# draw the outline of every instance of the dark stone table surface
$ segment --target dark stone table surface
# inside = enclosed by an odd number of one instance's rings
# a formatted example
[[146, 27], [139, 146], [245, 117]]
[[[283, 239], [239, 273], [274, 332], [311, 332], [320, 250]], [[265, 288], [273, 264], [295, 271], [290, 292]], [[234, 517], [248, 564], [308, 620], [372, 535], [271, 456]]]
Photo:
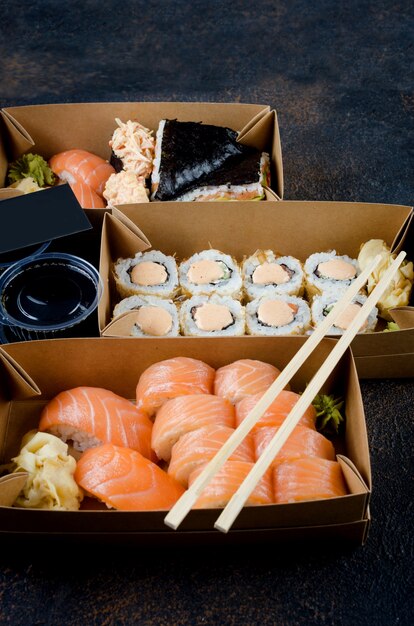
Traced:
[[[261, 0], [159, 1], [74, 0], [65, 4], [52, 0], [34, 0], [30, 3], [0, 3], [0, 106], [35, 103], [107, 100], [179, 100], [265, 103], [278, 109], [284, 158], [285, 199], [340, 200], [411, 204], [413, 200], [413, 132], [414, 110], [413, 69], [414, 4], [407, 1]], [[0, 546], [0, 624], [135, 624], [180, 625], [193, 624], [346, 625], [406, 625], [413, 623], [413, 500], [414, 380], [362, 381], [373, 472], [372, 525], [366, 546], [358, 548], [323, 546], [224, 550], [216, 553], [209, 551], [144, 551], [136, 549], [38, 545], [2, 542]]]

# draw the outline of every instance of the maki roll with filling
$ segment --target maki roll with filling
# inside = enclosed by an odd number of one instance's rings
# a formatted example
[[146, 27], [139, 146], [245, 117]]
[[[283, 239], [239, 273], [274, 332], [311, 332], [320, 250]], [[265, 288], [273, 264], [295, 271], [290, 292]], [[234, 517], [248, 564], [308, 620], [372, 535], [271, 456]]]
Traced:
[[[340, 316], [336, 320], [334, 324], [328, 332], [332, 335], [339, 335], [344, 333], [358, 313], [360, 309], [367, 300], [366, 296], [358, 294], [346, 308]], [[313, 301], [311, 308], [312, 323], [316, 328], [330, 312], [339, 298], [339, 294], [329, 291], [320, 296], [316, 296]], [[360, 333], [372, 332], [376, 329], [378, 310], [375, 306], [370, 313], [367, 319], [359, 330]]]
[[135, 311], [135, 321], [129, 334], [134, 337], [145, 337], [149, 336], [164, 337], [174, 337], [179, 335], [179, 327], [177, 307], [171, 300], [150, 296], [131, 296], [124, 299], [115, 306], [113, 314], [114, 318], [124, 313], [131, 311]]
[[181, 289], [183, 293], [190, 296], [197, 295], [210, 295], [214, 294], [240, 299], [241, 295], [242, 280], [239, 267], [236, 261], [229, 255], [224, 254], [218, 250], [210, 249], [195, 254], [179, 265], [179, 278]]
[[177, 266], [174, 257], [166, 255], [158, 251], [153, 250], [145, 253], [138, 252], [134, 258], [124, 259], [118, 259], [114, 268], [114, 276], [118, 292], [123, 298], [134, 295], [145, 295], [156, 296], [168, 299], [172, 299], [179, 293]]
[[284, 335], [303, 335], [310, 326], [310, 310], [308, 305], [303, 299], [293, 296], [275, 295], [273, 296], [265, 296], [256, 299], [246, 305], [246, 321], [247, 333], [251, 335], [263, 335], [267, 336]]
[[222, 297], [215, 295], [209, 297], [205, 296], [194, 296], [182, 304], [179, 314], [181, 330], [184, 335], [189, 336], [207, 337], [216, 336], [242, 336], [245, 332], [245, 309], [238, 301], [228, 297]]
[[250, 300], [266, 295], [283, 294], [287, 295], [302, 296], [304, 289], [304, 274], [300, 261], [290, 256], [277, 256], [272, 250], [257, 250], [255, 253], [244, 261], [242, 266], [243, 284], [245, 295]]
[[335, 250], [327, 252], [313, 253], [306, 261], [304, 267], [305, 272], [306, 292], [310, 301], [315, 295], [320, 295], [327, 290], [343, 291], [348, 288], [356, 278], [360, 272], [358, 262], [346, 255], [338, 255]]
[[241, 159], [255, 151], [249, 147], [237, 142], [237, 132], [229, 128], [193, 122], [180, 122], [176, 120], [161, 120], [156, 135], [155, 156], [151, 180], [152, 200], [166, 201], [176, 199], [198, 184], [204, 177], [221, 168], [231, 159]]

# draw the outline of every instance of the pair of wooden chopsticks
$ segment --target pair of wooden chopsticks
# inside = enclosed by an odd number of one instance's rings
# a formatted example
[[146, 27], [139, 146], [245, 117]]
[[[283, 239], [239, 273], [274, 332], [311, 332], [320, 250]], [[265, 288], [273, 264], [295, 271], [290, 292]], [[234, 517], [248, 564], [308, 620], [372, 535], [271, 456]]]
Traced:
[[[169, 527], [176, 529], [187, 515], [205, 488], [256, 423], [325, 336], [337, 318], [341, 314], [363, 286], [380, 261], [379, 254], [373, 261], [358, 277], [346, 291], [328, 315], [302, 346], [251, 411], [204, 469], [191, 486], [181, 497], [168, 513], [164, 520]], [[401, 252], [386, 271], [348, 328], [342, 335], [285, 420], [250, 472], [216, 521], [215, 528], [223, 532], [228, 532], [247, 499], [278, 453], [310, 404], [346, 350], [373, 308], [386, 290], [395, 273], [405, 257], [407, 253]]]

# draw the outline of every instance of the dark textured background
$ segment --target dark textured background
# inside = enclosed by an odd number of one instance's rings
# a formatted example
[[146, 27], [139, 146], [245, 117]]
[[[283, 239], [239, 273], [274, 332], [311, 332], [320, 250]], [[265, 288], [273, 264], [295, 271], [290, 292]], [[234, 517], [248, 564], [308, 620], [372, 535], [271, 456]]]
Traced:
[[[413, 62], [414, 9], [412, 2], [309, 0], [214, 1], [72, 1], [34, 0], [30, 3], [1, 3], [0, 28], [0, 105], [99, 100], [188, 100], [257, 102], [271, 105], [279, 111], [287, 199], [334, 199], [413, 204], [413, 127], [414, 117]], [[0, 622], [6, 624], [193, 624], [346, 625], [406, 625], [413, 623], [413, 499], [414, 381], [362, 381], [370, 443], [374, 485], [372, 504], [373, 523], [367, 545], [353, 550], [339, 546], [256, 550], [234, 549], [216, 554], [203, 550], [195, 554], [173, 551], [145, 552], [123, 548], [101, 551], [63, 547], [25, 545], [25, 553], [17, 558], [15, 545], [0, 544]]]

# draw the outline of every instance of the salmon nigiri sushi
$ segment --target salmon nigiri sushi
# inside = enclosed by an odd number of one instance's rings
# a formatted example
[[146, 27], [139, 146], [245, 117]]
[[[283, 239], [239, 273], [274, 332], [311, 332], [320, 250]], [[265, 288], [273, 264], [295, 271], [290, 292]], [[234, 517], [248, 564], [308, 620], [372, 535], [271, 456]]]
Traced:
[[241, 359], [218, 369], [216, 373], [214, 388], [214, 393], [228, 399], [235, 404], [247, 396], [265, 392], [279, 375], [281, 371], [274, 366], [264, 362], [248, 359]]
[[[240, 486], [254, 465], [254, 463], [239, 461], [227, 461], [223, 467], [217, 472], [211, 481], [204, 490], [194, 506], [194, 508], [217, 508], [226, 506], [230, 499]], [[246, 506], [250, 506], [266, 504], [270, 504], [274, 502], [270, 471], [267, 471], [257, 484], [245, 503]], [[203, 470], [204, 465], [198, 468], [190, 474], [189, 481], [190, 486]]]
[[229, 401], [213, 395], [203, 394], [176, 397], [166, 402], [157, 413], [152, 432], [151, 444], [159, 459], [170, 461], [172, 446], [185, 434], [207, 425], [219, 425], [232, 428], [234, 424], [234, 408]]
[[85, 150], [79, 149], [72, 149], [57, 154], [51, 157], [49, 161], [49, 165], [53, 172], [62, 180], [72, 183], [81, 182], [91, 187], [96, 194], [103, 197], [103, 192], [107, 181], [110, 175], [115, 173], [115, 169], [104, 159]]
[[[209, 425], [184, 434], [174, 445], [172, 449], [170, 464], [168, 468], [168, 473], [184, 486], [187, 487], [190, 474], [198, 467], [211, 460], [234, 432], [234, 429], [228, 427], [217, 425]], [[255, 461], [253, 446], [253, 438], [248, 434], [247, 436], [229, 458], [229, 460], [235, 460], [251, 462]]]
[[347, 495], [347, 489], [339, 462], [313, 457], [298, 459], [293, 461], [276, 464], [273, 469], [273, 483], [276, 503], [288, 503], [300, 501], [325, 499]]
[[[275, 427], [279, 428], [298, 400], [300, 396], [294, 392], [283, 390], [276, 398], [262, 416], [253, 428], [252, 432], [264, 426]], [[238, 426], [248, 415], [255, 406], [263, 394], [262, 393], [245, 398], [236, 405], [236, 426]], [[311, 404], [304, 413], [300, 421], [300, 425], [315, 429], [316, 415], [316, 410]]]
[[152, 423], [145, 413], [139, 410], [129, 401], [108, 390], [94, 387], [77, 387], [60, 393], [45, 406], [41, 414], [39, 430], [49, 432], [59, 437], [64, 441], [72, 441], [74, 448], [80, 451], [105, 443], [110, 443], [131, 448], [149, 458], [153, 456], [150, 443], [151, 439]]
[[106, 204], [102, 197], [101, 197], [88, 185], [80, 181], [78, 181], [69, 184], [75, 196], [82, 208], [105, 208]]
[[128, 448], [107, 444], [90, 449], [84, 453], [78, 462], [74, 477], [80, 487], [90, 494], [106, 503], [107, 507], [123, 510], [139, 511], [154, 510], [169, 510], [184, 492], [184, 488], [159, 467], [137, 452]]
[[[320, 433], [313, 429], [297, 425], [274, 459], [273, 464], [293, 460], [304, 457], [318, 457], [333, 461], [335, 460], [335, 451], [332, 442], [330, 441]], [[253, 434], [256, 461], [261, 456], [277, 432], [279, 428], [263, 427], [258, 429]]]
[[176, 357], [153, 364], [142, 373], [137, 386], [136, 394], [137, 406], [151, 416], [169, 399], [191, 394], [213, 394], [215, 370], [204, 362], [196, 359], [184, 357]]

